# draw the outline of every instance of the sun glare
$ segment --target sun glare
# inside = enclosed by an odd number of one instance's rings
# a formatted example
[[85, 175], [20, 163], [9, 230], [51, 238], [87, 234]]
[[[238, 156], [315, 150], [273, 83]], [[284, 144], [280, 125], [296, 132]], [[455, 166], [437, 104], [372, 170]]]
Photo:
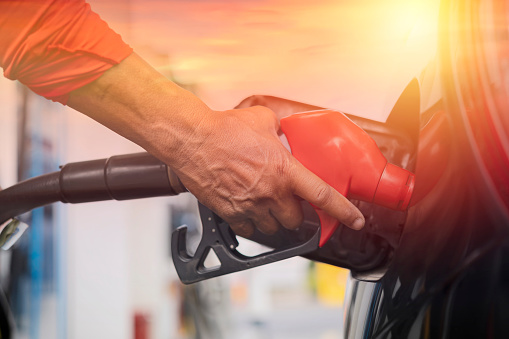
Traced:
[[194, 84], [198, 94], [215, 109], [224, 109], [252, 94], [267, 94], [339, 109], [378, 119], [384, 119], [385, 110], [412, 78], [417, 75], [435, 53], [438, 0], [390, 0], [382, 1], [354, 0], [342, 1], [320, 0], [313, 1], [253, 0], [232, 3], [224, 0], [204, 1], [149, 1], [142, 4], [134, 0], [133, 26], [134, 45], [148, 45], [169, 56], [171, 73], [184, 82]]

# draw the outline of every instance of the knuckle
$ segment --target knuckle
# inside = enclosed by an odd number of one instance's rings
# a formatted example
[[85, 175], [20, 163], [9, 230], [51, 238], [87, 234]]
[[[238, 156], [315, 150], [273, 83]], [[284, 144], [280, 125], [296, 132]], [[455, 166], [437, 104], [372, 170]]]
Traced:
[[291, 220], [289, 220], [284, 224], [285, 228], [292, 230], [295, 230], [299, 228], [302, 224], [304, 219], [302, 215], [294, 215]]
[[297, 214], [299, 215], [295, 215], [295, 217], [294, 224], [292, 229], [296, 229], [300, 227], [304, 221], [304, 217], [302, 213], [301, 212]]
[[244, 108], [249, 107], [260, 104], [258, 98], [260, 96], [256, 95], [252, 95], [241, 101], [235, 108]]
[[257, 105], [252, 107], [256, 112], [257, 114], [261, 114], [271, 118], [276, 118], [276, 115], [274, 111], [269, 108], [265, 106], [260, 105], [260, 102], [257, 102]]
[[246, 219], [252, 212], [256, 210], [254, 202], [248, 195], [243, 193], [241, 194], [232, 195], [229, 199], [225, 206], [226, 213], [228, 213], [230, 217], [238, 219]]
[[264, 105], [264, 101], [262, 97], [263, 96], [257, 95], [253, 95], [249, 97], [251, 106], [259, 106]]
[[232, 207], [228, 208], [226, 208], [222, 211], [221, 212], [220, 216], [226, 221], [230, 223], [231, 222], [238, 222], [240, 218], [239, 218], [241, 215], [238, 210]]
[[252, 235], [254, 230], [252, 226], [250, 224], [246, 223], [235, 223], [237, 224], [230, 225], [235, 234], [244, 237], [248, 237]]
[[329, 186], [325, 185], [322, 184], [315, 188], [314, 195], [316, 204], [321, 206], [325, 205], [331, 200], [332, 196], [332, 191]]
[[279, 177], [283, 177], [286, 176], [289, 171], [290, 165], [290, 163], [288, 159], [281, 159], [280, 161], [276, 162], [275, 169], [276, 173]]
[[263, 233], [268, 235], [272, 235], [276, 233], [279, 229], [279, 225], [274, 219], [270, 220], [267, 219], [263, 221], [257, 221], [255, 224], [258, 230]]
[[299, 205], [297, 204], [293, 210], [292, 208], [291, 214], [291, 218], [289, 223], [288, 228], [294, 230], [298, 228], [303, 224], [304, 220], [304, 216], [302, 211]]

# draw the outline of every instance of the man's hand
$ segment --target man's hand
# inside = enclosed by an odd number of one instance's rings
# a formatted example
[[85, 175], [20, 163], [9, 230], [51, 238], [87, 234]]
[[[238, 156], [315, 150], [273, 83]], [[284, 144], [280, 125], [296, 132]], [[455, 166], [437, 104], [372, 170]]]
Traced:
[[70, 106], [86, 114], [118, 133], [140, 145], [174, 169], [185, 186], [203, 203], [228, 222], [238, 235], [249, 236], [255, 227], [265, 233], [272, 234], [281, 226], [291, 229], [299, 228], [303, 217], [298, 199], [302, 198], [326, 212], [351, 228], [360, 229], [364, 224], [364, 217], [348, 200], [300, 164], [284, 147], [278, 137], [279, 123], [272, 110], [259, 106], [215, 113], [196, 97], [163, 77], [134, 54], [109, 70], [99, 79], [84, 87], [72, 92], [68, 102]]
[[291, 229], [296, 229], [301, 225], [303, 217], [298, 197], [304, 199], [327, 212], [348, 226], [357, 229], [362, 228], [364, 221], [362, 215], [348, 200], [319, 178], [305, 168], [284, 148], [277, 134], [279, 127], [275, 114], [268, 108], [259, 106], [238, 110], [215, 112], [205, 117], [179, 153], [179, 167], [174, 167], [183, 183], [198, 199], [227, 221], [236, 233], [243, 236], [249, 236], [255, 227], [264, 233], [272, 234], [281, 226]]

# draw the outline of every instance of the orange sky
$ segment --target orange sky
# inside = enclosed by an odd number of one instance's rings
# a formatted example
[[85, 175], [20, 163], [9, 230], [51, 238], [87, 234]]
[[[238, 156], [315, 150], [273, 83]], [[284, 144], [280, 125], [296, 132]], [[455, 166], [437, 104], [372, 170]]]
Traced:
[[436, 19], [438, 11], [438, 0], [313, 0], [152, 0], [108, 1], [92, 0], [92, 8], [124, 36], [125, 40], [162, 71], [170, 70], [179, 81], [196, 84], [198, 95], [214, 109], [229, 109], [250, 94], [270, 94], [342, 110], [383, 121], [406, 83], [423, 67], [434, 53]]

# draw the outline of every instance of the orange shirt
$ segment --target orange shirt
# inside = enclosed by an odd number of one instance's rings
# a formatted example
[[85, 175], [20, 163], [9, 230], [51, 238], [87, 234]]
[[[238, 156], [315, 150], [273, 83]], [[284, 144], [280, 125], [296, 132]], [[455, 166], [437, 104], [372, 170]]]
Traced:
[[91, 11], [89, 4], [79, 0], [0, 0], [0, 64], [7, 78], [21, 81], [36, 93], [54, 101], [66, 103], [70, 92], [87, 84], [100, 77], [106, 70], [119, 63], [132, 53], [132, 48], [122, 41], [121, 37], [116, 33], [95, 13]]

